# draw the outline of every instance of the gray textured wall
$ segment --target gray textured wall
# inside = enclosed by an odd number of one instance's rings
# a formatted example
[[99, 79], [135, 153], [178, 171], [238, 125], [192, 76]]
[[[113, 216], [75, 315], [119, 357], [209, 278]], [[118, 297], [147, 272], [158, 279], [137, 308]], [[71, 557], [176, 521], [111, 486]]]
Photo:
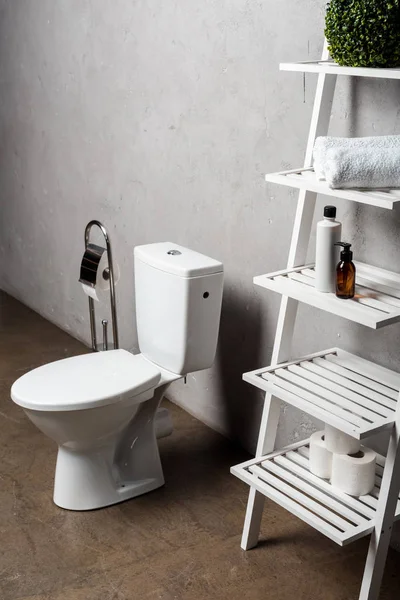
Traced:
[[[302, 164], [315, 86], [315, 76], [307, 76], [304, 94], [302, 74], [279, 73], [278, 61], [320, 56], [322, 43], [324, 0], [203, 0], [199, 2], [148, 0], [67, 0], [0, 0], [0, 191], [2, 214], [0, 229], [1, 287], [83, 341], [89, 342], [87, 302], [77, 282], [85, 222], [96, 217], [108, 226], [122, 277], [117, 287], [122, 347], [137, 350], [134, 322], [133, 271], [133, 246], [168, 239], [223, 260], [227, 272], [218, 358], [212, 370], [191, 375], [186, 386], [180, 381], [170, 391], [174, 400], [211, 425], [254, 449], [263, 397], [241, 381], [241, 372], [269, 364], [280, 297], [253, 287], [252, 276], [285, 267], [296, 204], [295, 192], [264, 183], [264, 173]], [[399, 82], [342, 80], [338, 87], [331, 132], [347, 135], [400, 132]], [[296, 352], [316, 351], [337, 344], [391, 367], [400, 368], [398, 344], [399, 325], [376, 332], [302, 306], [295, 340]], [[399, 270], [399, 213], [337, 202], [346, 238], [354, 242], [355, 257]], [[279, 432], [279, 443], [305, 435], [313, 425], [307, 417], [285, 409]]]

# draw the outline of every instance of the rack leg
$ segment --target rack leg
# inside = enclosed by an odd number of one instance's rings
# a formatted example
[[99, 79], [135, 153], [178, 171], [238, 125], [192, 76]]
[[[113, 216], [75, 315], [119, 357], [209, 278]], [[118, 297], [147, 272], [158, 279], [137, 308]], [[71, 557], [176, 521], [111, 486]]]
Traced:
[[395, 513], [400, 490], [400, 422], [393, 429], [389, 445], [385, 468], [383, 476], [376, 519], [375, 528], [372, 534], [360, 593], [359, 600], [378, 600], [384, 570], [393, 527]]
[[250, 488], [249, 496], [241, 542], [241, 548], [246, 551], [257, 546], [258, 542], [265, 500], [265, 496], [257, 491], [255, 488]]
[[[294, 326], [297, 312], [298, 302], [285, 297], [282, 298], [277, 327], [276, 339], [272, 359], [272, 364], [276, 363], [281, 359], [283, 354], [289, 355], [292, 339]], [[256, 454], [256, 456], [261, 456], [274, 450], [280, 414], [280, 401], [270, 394], [266, 392]], [[246, 513], [241, 543], [242, 549], [248, 550], [256, 546], [258, 542], [259, 534], [265, 499], [263, 495], [253, 488], [250, 488], [249, 496]], [[309, 217], [312, 219], [311, 212]]]
[[[253, 488], [250, 488], [249, 496], [246, 513], [241, 543], [242, 549], [248, 550], [256, 546], [258, 542], [259, 534], [265, 499], [264, 495]], [[273, 451], [274, 449], [279, 419], [280, 409], [280, 402], [269, 393], [266, 393], [259, 440], [263, 440], [263, 447], [257, 454], [265, 454]]]

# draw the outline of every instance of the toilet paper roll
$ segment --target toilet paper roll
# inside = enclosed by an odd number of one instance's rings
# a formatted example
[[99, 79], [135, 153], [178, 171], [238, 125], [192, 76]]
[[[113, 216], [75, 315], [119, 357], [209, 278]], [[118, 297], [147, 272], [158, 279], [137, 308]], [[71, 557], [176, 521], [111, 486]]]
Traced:
[[[86, 295], [91, 296], [95, 301], [100, 301], [102, 291], [103, 292], [107, 292], [110, 288], [110, 280], [104, 278], [104, 272], [108, 267], [108, 260], [107, 253], [104, 251], [100, 260], [97, 271], [95, 287], [82, 283], [81, 284], [82, 288]], [[114, 265], [114, 285], [118, 285], [117, 284], [120, 278], [120, 272], [119, 265], [113, 261]]]
[[327, 424], [326, 423], [325, 430], [325, 436], [326, 446], [329, 451], [333, 453], [342, 454], [353, 454], [357, 453], [360, 449], [361, 445], [360, 441], [341, 431]]
[[326, 446], [325, 435], [323, 431], [320, 431], [313, 434], [310, 439], [310, 443], [309, 464], [311, 473], [321, 478], [330, 479], [332, 468], [332, 453], [328, 451]]
[[162, 407], [157, 409], [155, 417], [155, 431], [157, 439], [160, 439], [168, 436], [172, 434], [173, 430], [173, 424], [171, 416], [169, 411], [166, 407]]
[[99, 301], [99, 298], [97, 293], [96, 288], [90, 286], [85, 284], [81, 283], [82, 288], [85, 294], [90, 297], [97, 301]]
[[332, 460], [332, 473], [331, 482], [332, 486], [345, 493], [352, 496], [360, 496], [368, 494], [373, 490], [375, 483], [375, 475], [376, 453], [371, 449], [361, 446], [360, 450], [355, 454], [350, 455], [334, 454]]

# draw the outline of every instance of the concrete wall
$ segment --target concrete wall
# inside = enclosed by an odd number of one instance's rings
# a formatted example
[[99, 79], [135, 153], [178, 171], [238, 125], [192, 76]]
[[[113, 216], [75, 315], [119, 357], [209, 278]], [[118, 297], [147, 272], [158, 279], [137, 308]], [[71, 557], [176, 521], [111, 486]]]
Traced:
[[[58, 0], [0, 0], [0, 195], [2, 207], [0, 230], [0, 286], [78, 338], [89, 342], [87, 302], [77, 282], [86, 222], [95, 217], [109, 228], [122, 276], [117, 288], [122, 347], [137, 350], [134, 317], [132, 249], [135, 245], [168, 239], [223, 260], [227, 272], [218, 356], [213, 370], [192, 375], [170, 389], [172, 398], [201, 419], [253, 450], [261, 413], [262, 395], [240, 381], [242, 372], [270, 363], [280, 297], [253, 287], [252, 276], [285, 267], [296, 204], [296, 193], [264, 182], [264, 173], [302, 164], [316, 78], [300, 74], [278, 73], [278, 61], [320, 56], [323, 36], [324, 0], [205, 0], [198, 2], [147, 0]], [[376, 332], [303, 306], [295, 334], [296, 352], [316, 351], [336, 344], [399, 370], [398, 325]], [[400, 132], [399, 83], [345, 80], [340, 82], [330, 131], [346, 135]], [[399, 211], [392, 212], [337, 202], [345, 238], [353, 242], [356, 258], [399, 270]], [[279, 443], [305, 436], [314, 426], [308, 417], [285, 409], [279, 432]]]

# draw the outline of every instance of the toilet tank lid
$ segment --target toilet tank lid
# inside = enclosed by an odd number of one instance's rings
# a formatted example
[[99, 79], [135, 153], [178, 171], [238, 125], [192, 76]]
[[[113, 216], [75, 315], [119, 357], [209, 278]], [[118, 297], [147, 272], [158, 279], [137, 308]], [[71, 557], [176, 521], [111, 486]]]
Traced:
[[223, 263], [197, 252], [183, 247], [177, 244], [169, 242], [156, 243], [134, 247], [134, 254], [135, 258], [146, 264], [163, 271], [185, 278], [197, 277], [207, 275], [223, 272]]

